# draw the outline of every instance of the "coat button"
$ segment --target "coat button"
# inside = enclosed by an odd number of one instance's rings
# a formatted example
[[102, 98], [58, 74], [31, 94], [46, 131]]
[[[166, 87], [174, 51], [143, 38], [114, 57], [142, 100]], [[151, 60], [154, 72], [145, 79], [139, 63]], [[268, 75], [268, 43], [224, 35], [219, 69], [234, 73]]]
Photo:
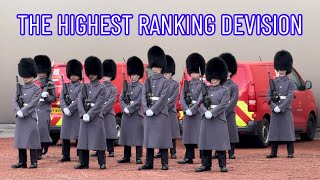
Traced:
[[213, 94], [210, 95], [213, 96]]
[[92, 91], [88, 92], [91, 93], [91, 92]]
[[26, 96], [26, 94], [23, 95]]
[[72, 92], [72, 90], [69, 91]]

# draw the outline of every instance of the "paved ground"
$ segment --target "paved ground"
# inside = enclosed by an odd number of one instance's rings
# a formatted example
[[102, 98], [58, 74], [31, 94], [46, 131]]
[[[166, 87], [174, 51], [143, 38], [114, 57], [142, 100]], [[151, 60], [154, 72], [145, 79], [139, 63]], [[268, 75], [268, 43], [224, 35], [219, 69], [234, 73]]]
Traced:
[[[51, 146], [48, 153], [43, 159], [39, 161], [39, 169], [11, 169], [10, 165], [17, 162], [17, 150], [13, 148], [13, 138], [2, 138], [0, 141], [0, 179], [84, 179], [88, 180], [93, 179], [115, 179], [119, 180], [138, 179], [198, 179], [280, 179], [320, 179], [320, 141], [316, 140], [309, 142], [295, 142], [295, 159], [290, 159], [286, 158], [286, 149], [285, 145], [281, 145], [279, 149], [279, 158], [270, 160], [265, 158], [265, 155], [269, 153], [270, 148], [264, 149], [241, 147], [236, 149], [236, 155], [237, 159], [227, 161], [229, 173], [220, 173], [215, 159], [213, 162], [213, 167], [211, 172], [195, 173], [194, 169], [200, 166], [199, 154], [197, 154], [194, 165], [180, 165], [176, 163], [177, 160], [169, 160], [170, 169], [167, 171], [160, 170], [160, 160], [155, 160], [155, 170], [139, 171], [137, 169], [138, 165], [133, 162], [126, 164], [119, 164], [115, 161], [121, 158], [122, 154], [122, 147], [115, 147], [115, 153], [116, 157], [112, 158], [107, 157], [107, 170], [99, 170], [96, 158], [90, 158], [90, 170], [76, 170], [72, 167], [78, 163], [75, 154], [75, 147], [72, 147], [72, 162], [62, 163], [57, 163], [61, 156], [61, 142], [56, 146]], [[184, 147], [179, 140], [177, 146], [179, 159], [183, 157]]]

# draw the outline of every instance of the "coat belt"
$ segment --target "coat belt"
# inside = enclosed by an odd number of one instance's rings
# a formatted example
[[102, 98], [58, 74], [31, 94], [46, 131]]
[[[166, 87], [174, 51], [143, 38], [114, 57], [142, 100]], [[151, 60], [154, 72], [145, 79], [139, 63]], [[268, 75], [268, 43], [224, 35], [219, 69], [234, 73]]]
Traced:
[[282, 100], [286, 99], [286, 96], [280, 96], [280, 100], [281, 98]]
[[210, 105], [210, 108], [213, 109], [218, 105]]
[[151, 97], [152, 102], [153, 101], [155, 101], [159, 100], [159, 97]]

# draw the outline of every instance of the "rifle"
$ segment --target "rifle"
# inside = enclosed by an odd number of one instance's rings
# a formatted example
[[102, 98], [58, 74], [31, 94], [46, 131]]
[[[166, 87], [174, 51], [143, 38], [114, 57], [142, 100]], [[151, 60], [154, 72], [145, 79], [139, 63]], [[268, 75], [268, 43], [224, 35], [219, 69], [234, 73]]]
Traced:
[[22, 93], [21, 86], [18, 79], [18, 76], [16, 76], [16, 100], [18, 104], [19, 107], [22, 108], [24, 104], [23, 99]]
[[150, 108], [152, 104], [152, 100], [151, 99], [152, 95], [152, 91], [150, 79], [148, 77], [148, 70], [146, 70], [146, 72], [147, 78], [145, 83], [146, 93], [147, 106]]
[[208, 97], [208, 92], [206, 84], [204, 83], [202, 79], [202, 75], [201, 70], [199, 65], [199, 67], [200, 79], [202, 83], [201, 84], [201, 89], [203, 97], [203, 100], [202, 100], [205, 107], [208, 109], [210, 108], [212, 102], [211, 101], [209, 95]]
[[268, 68], [268, 63], [267, 66], [267, 70], [269, 78], [269, 84], [271, 93], [271, 97], [269, 101], [268, 102], [269, 106], [271, 103], [272, 102], [273, 102], [277, 104], [280, 100], [280, 98], [279, 94], [276, 89], [275, 86], [273, 79], [271, 77], [270, 72]]
[[46, 81], [44, 85], [41, 85], [42, 89], [43, 87], [43, 92], [48, 92], [49, 89], [54, 89], [54, 84], [52, 80], [52, 73], [50, 73], [49, 77], [46, 78]]
[[[126, 81], [124, 70], [122, 65], [123, 82], [123, 94], [122, 94], [124, 98], [125, 103], [128, 105], [130, 105], [131, 100], [131, 96], [129, 91], [128, 90], [128, 86], [127, 79]], [[126, 63], [125, 59], [123, 57], [124, 63]]]
[[83, 84], [82, 89], [82, 101], [84, 108], [85, 112], [88, 112], [90, 110], [91, 106], [90, 101], [88, 97], [88, 92], [86, 84], [84, 82], [84, 78], [82, 78], [82, 86]]
[[189, 87], [189, 83], [186, 77], [185, 71], [184, 73], [184, 88], [183, 86], [184, 90], [184, 99], [188, 107], [190, 107], [190, 106], [192, 102], [192, 98]]
[[68, 88], [66, 83], [64, 82], [64, 78], [62, 74], [61, 78], [62, 76], [63, 89], [63, 91], [62, 89], [64, 99], [67, 106], [69, 106], [72, 102], [71, 96], [69, 94]]

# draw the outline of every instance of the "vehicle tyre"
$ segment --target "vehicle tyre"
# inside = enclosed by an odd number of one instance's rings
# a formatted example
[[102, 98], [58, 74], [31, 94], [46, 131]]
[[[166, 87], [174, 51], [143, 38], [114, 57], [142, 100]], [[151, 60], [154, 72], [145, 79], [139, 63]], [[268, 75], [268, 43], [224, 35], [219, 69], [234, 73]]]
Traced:
[[256, 143], [258, 147], [262, 147], [264, 148], [268, 147], [269, 143], [268, 139], [269, 127], [269, 123], [267, 119], [265, 118], [264, 117], [260, 123], [258, 123], [257, 130], [258, 134], [256, 138]]
[[307, 127], [306, 133], [301, 134], [300, 136], [301, 140], [306, 141], [312, 141], [314, 139], [316, 128], [316, 119], [313, 114], [310, 113], [308, 118]]

